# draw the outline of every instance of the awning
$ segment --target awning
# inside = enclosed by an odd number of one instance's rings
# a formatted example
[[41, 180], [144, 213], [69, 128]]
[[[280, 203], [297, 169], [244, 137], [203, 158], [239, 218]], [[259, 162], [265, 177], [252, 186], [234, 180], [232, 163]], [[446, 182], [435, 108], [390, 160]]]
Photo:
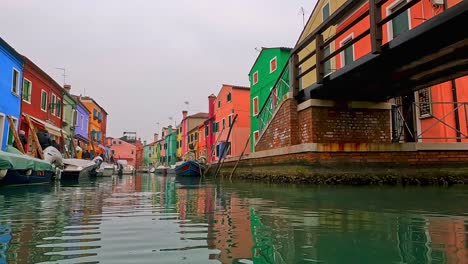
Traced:
[[74, 138], [79, 140], [87, 144], [89, 143], [89, 139], [79, 134], [75, 134], [74, 137]]
[[40, 127], [42, 127], [46, 129], [49, 134], [59, 137], [61, 137], [61, 130], [60, 128], [56, 126], [39, 119], [29, 115], [23, 113], [23, 115], [28, 116], [31, 120], [32, 122], [36, 124], [38, 123]]
[[[23, 116], [28, 116], [33, 124], [35, 124], [33, 125], [42, 129], [45, 129], [44, 122], [39, 119], [36, 118], [31, 116], [24, 113], [23, 112]], [[26, 123], [25, 119], [24, 122]]]

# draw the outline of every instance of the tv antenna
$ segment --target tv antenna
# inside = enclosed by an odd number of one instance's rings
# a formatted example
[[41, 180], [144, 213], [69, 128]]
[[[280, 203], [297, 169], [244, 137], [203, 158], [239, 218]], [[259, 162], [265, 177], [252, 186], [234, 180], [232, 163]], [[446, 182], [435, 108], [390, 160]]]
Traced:
[[66, 72], [66, 68], [55, 67], [55, 69], [57, 69], [63, 71], [63, 75], [62, 73], [63, 79], [63, 85], [67, 84], [66, 83], [66, 76], [67, 78]]
[[301, 7], [299, 13], [301, 16], [302, 14], [303, 26], [304, 28], [305, 26], [305, 15], [307, 11], [303, 8], [305, 7]]

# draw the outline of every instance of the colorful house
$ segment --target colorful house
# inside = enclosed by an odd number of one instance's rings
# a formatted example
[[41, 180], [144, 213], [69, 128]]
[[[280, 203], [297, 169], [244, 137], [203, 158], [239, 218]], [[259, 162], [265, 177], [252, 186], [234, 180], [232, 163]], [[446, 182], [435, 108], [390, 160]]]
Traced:
[[197, 157], [207, 157], [207, 153], [206, 139], [208, 135], [208, 127], [204, 125], [206, 124], [202, 124], [198, 127], [198, 131], [197, 152]]
[[[0, 147], [3, 151], [6, 148], [7, 144], [12, 143], [13, 139], [9, 132], [10, 128], [7, 118], [8, 115], [12, 116], [18, 127], [20, 116], [21, 99], [20, 98], [22, 91], [23, 60], [21, 55], [17, 52], [7, 43], [0, 37], [0, 117]], [[18, 129], [15, 126], [14, 130]]]
[[183, 125], [179, 124], [176, 129], [176, 134], [177, 134], [176, 138], [177, 142], [177, 151], [176, 156], [178, 160], [181, 160], [182, 158], [182, 126]]
[[91, 150], [89, 146], [90, 141], [89, 132], [90, 116], [90, 112], [82, 102], [78, 96], [73, 96], [73, 97], [77, 103], [73, 113], [75, 116], [74, 120], [75, 120], [73, 135], [74, 139], [76, 143], [83, 151], [86, 150], [90, 151]]
[[144, 144], [143, 155], [143, 166], [146, 167], [151, 166], [149, 165], [153, 165], [156, 163], [153, 163], [153, 158], [155, 146], [155, 142], [152, 142], [148, 144]]
[[205, 128], [204, 138], [206, 153], [206, 158], [208, 159], [208, 163], [209, 162], [215, 161], [214, 160], [215, 155], [213, 155], [214, 151], [214, 147], [213, 147], [216, 142], [215, 127], [216, 116], [215, 107], [216, 96], [212, 93], [208, 98], [208, 118], [203, 124]]
[[75, 157], [74, 154], [73, 143], [72, 143], [74, 131], [76, 123], [76, 108], [77, 102], [70, 93], [71, 87], [70, 85], [64, 85], [63, 94], [63, 100], [62, 123], [62, 129], [64, 137], [65, 137], [64, 142], [65, 149], [64, 152], [70, 153], [71, 157]]
[[[277, 47], [279, 48], [263, 48], [254, 63], [249, 73], [250, 89], [250, 111], [251, 115], [250, 128], [251, 128], [250, 135], [250, 149], [253, 153], [256, 140], [259, 138], [259, 127], [257, 116], [261, 107], [265, 104], [271, 93], [274, 93], [276, 99], [285, 95], [288, 91], [288, 89], [279, 90], [274, 88], [275, 84], [279, 79], [283, 69], [288, 63], [291, 49], [289, 48]], [[289, 84], [289, 75], [285, 73], [280, 81]]]
[[[212, 159], [217, 159], [224, 156], [231, 157], [240, 156], [245, 146], [250, 134], [250, 106], [249, 102], [250, 96], [250, 88], [223, 84], [221, 90], [216, 98], [214, 107], [215, 117], [215, 121], [213, 125], [213, 129], [217, 143], [215, 147], [214, 156]], [[227, 139], [229, 130], [232, 124], [234, 125], [229, 139]], [[239, 116], [233, 124], [235, 115]], [[245, 151], [245, 155], [249, 153], [250, 148]]]
[[[397, 133], [405, 132], [399, 139], [403, 142], [454, 142], [461, 141], [468, 142], [468, 132], [466, 110], [467, 105], [460, 102], [468, 102], [468, 75], [454, 80], [429, 87], [403, 97], [396, 98], [393, 102], [397, 105], [399, 112], [414, 117], [395, 122], [394, 127]], [[421, 1], [391, 20], [383, 26], [383, 40], [384, 44], [396, 38], [405, 32], [422, 24], [444, 10], [443, 6], [435, 4], [429, 1]], [[364, 19], [345, 31], [342, 30], [369, 9], [369, 4], [365, 3], [354, 11], [348, 18], [340, 22], [337, 26], [337, 32], [344, 31], [336, 40], [335, 45], [337, 49], [341, 47], [369, 28], [369, 19]], [[336, 68], [340, 69], [371, 52], [370, 36], [366, 36], [341, 52], [336, 58]], [[381, 7], [385, 18], [407, 2], [402, 0], [390, 0]], [[461, 0], [447, 1], [449, 7], [461, 2]], [[400, 116], [396, 116], [394, 120], [398, 121]], [[409, 127], [413, 131], [408, 131], [405, 127]]]
[[136, 167], [136, 157], [137, 147], [133, 144], [129, 143], [122, 139], [118, 138], [115, 138], [109, 137], [105, 139], [107, 140], [107, 146], [109, 146], [110, 150], [110, 154], [113, 155], [114, 159], [117, 160], [126, 160], [128, 164], [134, 167]]
[[195, 158], [197, 158], [198, 160], [199, 154], [198, 144], [199, 134], [199, 126], [197, 126], [188, 132], [187, 140], [188, 138], [188, 148], [189, 150], [193, 150], [195, 153]]
[[94, 141], [89, 146], [91, 150], [95, 151], [98, 156], [100, 154], [106, 151], [104, 147], [105, 143], [105, 137], [102, 136], [106, 134], [102, 129], [107, 127], [101, 123], [106, 122], [107, 113], [93, 98], [86, 96], [80, 97], [80, 99], [83, 104], [88, 110], [90, 112], [89, 123], [89, 128], [88, 132], [90, 136], [90, 140]]
[[208, 118], [208, 113], [204, 113], [200, 112], [193, 115], [188, 116], [188, 112], [183, 110], [182, 114], [181, 129], [181, 145], [182, 143], [181, 150], [181, 154], [183, 155], [189, 151], [189, 131], [191, 131], [196, 128], [200, 125], [204, 123]]
[[166, 165], [171, 166], [169, 165], [174, 165], [177, 161], [177, 155], [176, 157], [177, 151], [177, 132], [173, 129], [171, 125], [167, 127], [167, 134], [165, 137], [165, 142], [164, 147], [165, 151]]

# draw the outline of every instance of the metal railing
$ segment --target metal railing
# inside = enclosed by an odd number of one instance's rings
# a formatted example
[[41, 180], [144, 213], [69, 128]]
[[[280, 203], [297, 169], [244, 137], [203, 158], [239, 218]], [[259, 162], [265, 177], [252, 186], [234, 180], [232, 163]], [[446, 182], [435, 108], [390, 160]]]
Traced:
[[406, 105], [393, 105], [392, 110], [392, 142], [396, 143], [401, 142], [416, 142], [421, 141], [425, 142], [456, 141], [460, 142], [463, 139], [468, 139], [468, 102], [416, 102]]
[[275, 83], [269, 94], [267, 99], [261, 108], [257, 115], [259, 135], [261, 135], [264, 130], [267, 126], [271, 120], [276, 110], [287, 97], [290, 89], [289, 78], [289, 66], [290, 65], [286, 64]]

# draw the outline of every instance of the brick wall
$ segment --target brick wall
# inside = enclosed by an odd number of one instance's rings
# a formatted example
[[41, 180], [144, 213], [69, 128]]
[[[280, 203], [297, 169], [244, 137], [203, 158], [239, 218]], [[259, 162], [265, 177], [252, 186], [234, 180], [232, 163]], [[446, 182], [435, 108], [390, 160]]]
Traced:
[[256, 145], [255, 147], [255, 151], [259, 151], [271, 149], [284, 147], [294, 145], [299, 143], [299, 136], [297, 132], [297, 124], [298, 120], [297, 109], [297, 102], [292, 99], [286, 99], [282, 104], [276, 114]]
[[391, 143], [390, 113], [389, 110], [375, 109], [356, 109], [321, 107], [310, 107], [298, 113], [300, 139], [300, 143]]

